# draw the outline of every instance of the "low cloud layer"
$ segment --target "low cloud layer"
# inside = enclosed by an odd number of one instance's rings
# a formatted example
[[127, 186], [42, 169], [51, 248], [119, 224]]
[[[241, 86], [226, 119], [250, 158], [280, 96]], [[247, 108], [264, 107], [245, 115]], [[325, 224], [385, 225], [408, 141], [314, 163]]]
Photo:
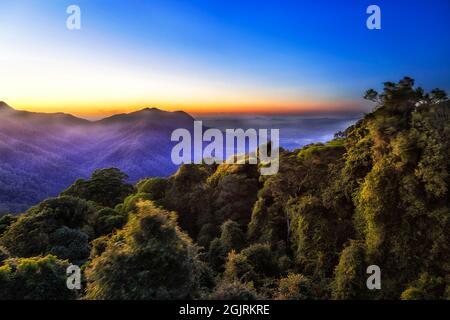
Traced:
[[331, 140], [336, 132], [344, 130], [348, 127], [356, 122], [363, 115], [353, 114], [344, 114], [342, 115], [319, 115], [315, 116], [291, 115], [258, 115], [254, 116], [248, 115], [208, 116], [202, 117], [197, 117], [197, 120], [202, 120], [205, 127], [216, 128], [223, 130], [236, 128], [247, 129], [251, 128], [258, 129], [262, 128], [269, 129], [280, 129], [280, 146], [287, 149], [292, 150], [311, 143], [320, 142], [325, 142]]

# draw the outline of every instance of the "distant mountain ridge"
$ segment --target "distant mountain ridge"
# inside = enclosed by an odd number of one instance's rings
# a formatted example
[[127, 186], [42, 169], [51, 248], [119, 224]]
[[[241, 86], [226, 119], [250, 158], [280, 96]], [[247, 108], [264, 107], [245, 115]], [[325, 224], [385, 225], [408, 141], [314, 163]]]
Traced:
[[125, 114], [119, 114], [97, 121], [90, 121], [63, 113], [39, 113], [15, 110], [4, 102], [0, 102], [0, 212], [20, 212], [48, 197], [56, 195], [79, 178], [88, 177], [92, 171], [99, 168], [116, 167], [127, 173], [132, 182], [148, 176], [167, 176], [173, 173], [177, 168], [169, 158], [173, 144], [170, 140], [171, 132], [179, 127], [192, 130], [194, 118], [183, 111], [171, 112], [163, 111], [156, 108], [148, 108]]

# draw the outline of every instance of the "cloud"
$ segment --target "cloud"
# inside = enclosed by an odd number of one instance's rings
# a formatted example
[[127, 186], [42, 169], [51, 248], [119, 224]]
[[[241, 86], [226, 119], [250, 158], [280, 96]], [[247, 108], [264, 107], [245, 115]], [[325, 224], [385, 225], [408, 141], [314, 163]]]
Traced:
[[280, 129], [280, 146], [291, 150], [311, 143], [324, 142], [331, 140], [336, 132], [344, 130], [361, 118], [362, 114], [337, 114], [335, 115], [310, 115], [306, 116], [300, 115], [255, 115], [257, 116], [244, 115], [210, 116], [204, 117], [198, 116], [196, 120], [202, 120], [205, 127], [216, 128], [221, 130], [241, 128], [245, 130], [250, 128], [259, 129]]

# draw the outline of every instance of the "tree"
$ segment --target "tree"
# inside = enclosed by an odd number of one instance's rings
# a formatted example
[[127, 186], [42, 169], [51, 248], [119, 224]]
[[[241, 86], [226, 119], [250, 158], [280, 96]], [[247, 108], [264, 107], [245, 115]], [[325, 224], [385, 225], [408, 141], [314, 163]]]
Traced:
[[237, 281], [231, 282], [223, 282], [218, 285], [209, 297], [209, 299], [216, 300], [258, 300], [258, 295], [254, 289], [250, 286]]
[[[418, 277], [421, 270], [429, 270], [432, 277], [443, 277], [450, 272], [450, 253], [449, 246], [450, 236], [444, 230], [449, 228], [448, 186], [450, 182], [448, 172], [449, 165], [450, 111], [446, 93], [438, 89], [426, 94], [422, 88], [415, 88], [413, 79], [406, 77], [396, 83], [390, 82], [385, 84], [376, 111], [364, 118], [359, 127], [349, 131], [352, 142], [347, 145], [345, 179], [356, 182], [350, 192], [355, 204], [355, 224], [358, 236], [365, 241], [368, 259], [382, 268], [385, 281], [381, 294], [383, 298], [397, 298], [402, 294], [402, 290]], [[364, 170], [358, 169], [352, 159], [361, 159], [361, 153], [366, 161]], [[358, 171], [363, 174], [349, 178], [349, 174]], [[365, 150], [359, 146], [366, 146]]]
[[134, 190], [133, 186], [125, 182], [128, 177], [127, 175], [116, 168], [111, 168], [107, 169], [95, 170], [90, 179], [86, 180], [82, 179], [77, 180], [73, 185], [61, 193], [62, 196], [70, 196], [96, 202], [98, 204], [102, 206], [113, 208], [118, 204], [122, 203], [127, 196], [131, 194]]
[[17, 221], [11, 225], [0, 239], [0, 244], [6, 248], [11, 256], [22, 257], [30, 257], [52, 253], [57, 255], [62, 259], [68, 259], [72, 262], [83, 262], [88, 258], [90, 249], [89, 244], [89, 238], [94, 235], [92, 228], [89, 224], [89, 218], [94, 215], [95, 208], [83, 200], [65, 196], [67, 197], [51, 198], [28, 210], [25, 214], [21, 215]]
[[333, 284], [333, 290], [332, 295], [333, 299], [343, 300], [352, 299], [363, 299], [367, 297], [366, 277], [365, 248], [363, 243], [356, 241], [352, 241], [342, 252], [340, 258], [339, 263], [336, 267], [335, 272], [335, 276]]
[[43, 257], [21, 258], [11, 258], [6, 260], [0, 267], [0, 300], [57, 300], [76, 299], [76, 292], [68, 289], [66, 285], [66, 270], [69, 265], [67, 261], [61, 260], [51, 255]]
[[[0, 266], [15, 256], [26, 257], [50, 254], [75, 262], [86, 263], [88, 283], [86, 299], [190, 299], [194, 298], [235, 299], [273, 298], [284, 299], [448, 299], [450, 295], [450, 210], [449, 206], [450, 164], [450, 104], [446, 92], [437, 89], [427, 93], [410, 78], [406, 77], [397, 82], [385, 82], [381, 91], [369, 90], [364, 97], [376, 103], [376, 109], [326, 143], [314, 143], [294, 151], [280, 150], [280, 169], [276, 175], [260, 176], [258, 166], [229, 164], [215, 165], [184, 165], [169, 179], [149, 178], [138, 182], [135, 192], [125, 182], [127, 176], [116, 169], [98, 170], [91, 179], [78, 181], [65, 192], [81, 198], [65, 197], [46, 200], [20, 217], [7, 216], [0, 219]], [[382, 290], [369, 290], [366, 285], [368, 265], [378, 265], [382, 271]], [[185, 230], [208, 253], [202, 252], [182, 230]]]
[[1, 247], [0, 248], [0, 266], [2, 265], [3, 261], [4, 261], [9, 258], [9, 254], [7, 252], [5, 248]]
[[162, 209], [156, 207], [150, 202], [140, 203], [138, 213], [132, 216], [126, 226], [108, 241], [105, 251], [101, 255], [94, 258], [86, 270], [86, 276], [88, 281], [86, 299], [183, 299], [194, 298], [199, 294], [201, 289], [199, 285], [204, 266], [197, 257], [197, 249], [189, 237], [178, 228], [175, 215]]
[[196, 240], [197, 244], [207, 250], [209, 249], [211, 244], [216, 238], [219, 233], [220, 229], [219, 227], [212, 223], [206, 223], [201, 227]]
[[276, 243], [283, 240], [287, 245], [290, 237], [291, 217], [286, 207], [290, 198], [297, 196], [300, 187], [300, 183], [304, 180], [305, 176], [304, 168], [299, 159], [296, 151], [292, 152], [280, 150], [280, 164], [282, 163], [277, 174], [269, 176], [262, 176], [260, 180], [264, 183], [258, 193], [258, 197], [253, 207], [252, 212], [251, 220], [248, 226], [248, 237], [252, 242], [271, 243]]
[[210, 243], [208, 253], [208, 262], [210, 266], [214, 271], [219, 272], [223, 272], [225, 267], [224, 264], [227, 258], [227, 256], [229, 252], [225, 246], [224, 246], [219, 238], [216, 238]]
[[1, 237], [10, 225], [17, 221], [18, 218], [19, 217], [8, 214], [7, 214], [0, 217], [0, 237]]
[[242, 230], [238, 223], [231, 220], [227, 220], [222, 224], [221, 229], [221, 233], [220, 240], [223, 246], [227, 247], [227, 251], [234, 250], [240, 251], [244, 247], [246, 243], [246, 239], [245, 234]]
[[295, 257], [297, 262], [304, 272], [308, 275], [325, 278], [331, 276], [334, 267], [337, 262], [337, 257], [335, 253], [340, 249], [337, 243], [336, 226], [335, 221], [337, 217], [332, 214], [332, 212], [323, 206], [322, 202], [319, 198], [311, 196], [304, 196], [299, 198], [296, 203], [292, 203], [290, 209], [293, 216], [291, 240], [293, 249], [295, 248]]
[[219, 225], [228, 220], [232, 220], [241, 225], [245, 226], [250, 222], [251, 216], [252, 208], [256, 200], [259, 186], [259, 173], [256, 165], [246, 164], [220, 164], [214, 173], [207, 179], [207, 187], [210, 191], [212, 201], [211, 206], [213, 222]]
[[425, 272], [421, 274], [417, 280], [413, 282], [405, 291], [403, 291], [400, 298], [403, 300], [428, 300], [447, 299], [446, 294], [446, 287], [449, 285], [450, 281], [449, 277], [447, 277], [447, 281], [444, 277], [435, 277]]
[[151, 201], [153, 197], [150, 194], [137, 192], [139, 193], [132, 194], [125, 198], [123, 202], [115, 207], [115, 210], [125, 215], [136, 211], [137, 210], [137, 206], [140, 202], [145, 201]]
[[280, 279], [278, 289], [275, 298], [277, 300], [301, 300], [312, 299], [314, 298], [312, 288], [311, 280], [301, 274], [290, 273], [285, 277]]
[[96, 237], [109, 234], [116, 230], [122, 228], [126, 223], [128, 218], [127, 214], [119, 212], [113, 209], [105, 207], [97, 211], [94, 215], [90, 223], [94, 229]]
[[144, 193], [149, 195], [151, 201], [156, 201], [160, 200], [164, 198], [168, 182], [166, 179], [160, 178], [148, 178], [140, 181], [137, 185], [137, 192], [140, 193]]
[[223, 267], [228, 253], [232, 250], [240, 251], [244, 247], [246, 243], [246, 238], [244, 233], [239, 225], [235, 222], [231, 220], [228, 220], [222, 224], [221, 229], [221, 233], [220, 237], [213, 240], [210, 245], [208, 255], [208, 260], [210, 264], [213, 269], [219, 272], [223, 272]]
[[49, 237], [49, 241], [48, 252], [53, 255], [54, 255], [63, 259], [67, 259], [77, 264], [83, 264], [89, 256], [90, 252], [89, 238], [85, 233], [79, 230], [71, 229], [65, 226], [63, 226], [55, 230]]
[[433, 103], [435, 104], [443, 102], [448, 101], [448, 97], [446, 92], [440, 89], [436, 88], [431, 91], [429, 95], [431, 103]]
[[215, 166], [188, 164], [190, 165], [182, 165], [175, 174], [168, 179], [168, 185], [166, 190], [164, 199], [160, 203], [168, 210], [177, 212], [178, 218], [178, 222], [181, 228], [185, 231], [195, 240], [200, 230], [205, 224], [210, 222], [211, 210], [211, 203], [212, 199], [209, 191], [205, 187], [205, 182], [215, 169]]
[[244, 283], [250, 283], [257, 289], [262, 289], [264, 292], [264, 286], [268, 285], [272, 285], [273, 279], [280, 272], [275, 254], [272, 252], [268, 244], [254, 244], [238, 253], [233, 250], [229, 253], [225, 264], [224, 279], [231, 281], [238, 281]]

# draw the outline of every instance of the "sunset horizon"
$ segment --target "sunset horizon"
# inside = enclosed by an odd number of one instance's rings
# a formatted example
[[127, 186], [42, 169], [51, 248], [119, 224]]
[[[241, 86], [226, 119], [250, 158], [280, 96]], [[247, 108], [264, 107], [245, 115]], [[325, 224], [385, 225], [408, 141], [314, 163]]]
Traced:
[[[37, 112], [64, 112], [83, 117], [94, 118], [134, 111], [148, 106], [170, 111], [181, 110], [190, 113], [281, 113], [371, 111], [372, 105], [363, 99], [363, 91], [375, 85], [381, 87], [386, 78], [396, 81], [404, 76], [412, 76], [427, 91], [435, 88], [450, 89], [450, 60], [443, 57], [450, 52], [448, 43], [439, 40], [436, 24], [444, 28], [449, 25], [441, 17], [449, 6], [440, 2], [433, 8], [399, 10], [402, 4], [382, 1], [385, 14], [383, 25], [387, 27], [373, 33], [364, 26], [365, 3], [353, 6], [327, 3], [327, 10], [320, 10], [322, 2], [303, 4], [287, 1], [280, 5], [250, 1], [245, 4], [201, 1], [201, 6], [175, 1], [156, 1], [127, 5], [118, 1], [79, 1], [81, 21], [80, 30], [70, 30], [64, 27], [68, 16], [62, 3], [27, 0], [23, 2], [5, 1], [0, 6], [0, 37], [2, 44], [1, 70], [9, 76], [0, 78], [0, 99], [19, 109]], [[416, 46], [432, 42], [436, 50], [420, 52], [410, 50], [409, 34], [415, 34]], [[405, 36], [400, 26], [414, 19], [423, 21], [420, 25], [414, 24]], [[322, 12], [312, 16], [308, 12]], [[232, 10], [239, 5], [240, 11]]]
[[[115, 301], [99, 306], [129, 318], [139, 309], [140, 316], [173, 319], [274, 319], [304, 316], [310, 307], [313, 314], [350, 315], [360, 301], [370, 315], [386, 316], [386, 300], [450, 300], [450, 0], [87, 0], [0, 0], [0, 300], [79, 300], [69, 310], [90, 315], [95, 301]], [[45, 314], [64, 315], [45, 302]], [[416, 313], [414, 305], [406, 303], [402, 309]], [[341, 300], [355, 300], [344, 308]], [[33, 303], [36, 313], [44, 309]]]
[[92, 107], [77, 107], [57, 106], [47, 107], [35, 106], [30, 107], [11, 103], [5, 100], [0, 102], [5, 103], [15, 110], [39, 113], [46, 113], [50, 114], [57, 113], [64, 113], [90, 120], [97, 120], [119, 114], [126, 114], [140, 111], [146, 109], [158, 109], [163, 111], [172, 112], [182, 111], [190, 114], [194, 116], [249, 115], [313, 115], [360, 114], [365, 113], [367, 109], [351, 102], [340, 104], [323, 104], [317, 103], [306, 104], [300, 107], [296, 106], [277, 105], [273, 106], [232, 105], [223, 106], [217, 107], [217, 105], [211, 107], [199, 106], [169, 106], [153, 104], [151, 103], [117, 107], [98, 107], [91, 111]]

